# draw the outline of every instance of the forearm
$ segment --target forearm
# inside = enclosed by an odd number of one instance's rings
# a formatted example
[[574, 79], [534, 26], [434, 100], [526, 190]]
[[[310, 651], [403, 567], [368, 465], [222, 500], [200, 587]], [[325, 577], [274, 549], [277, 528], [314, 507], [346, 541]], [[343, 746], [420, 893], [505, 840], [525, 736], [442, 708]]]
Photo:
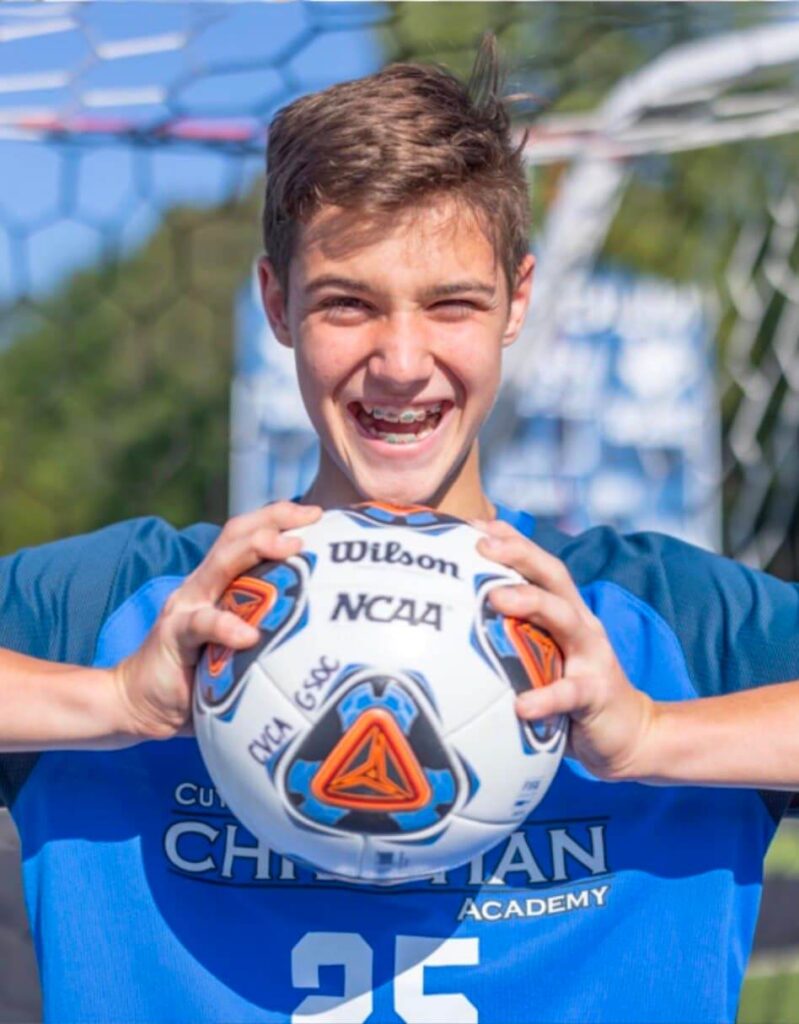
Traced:
[[787, 682], [723, 696], [687, 701], [654, 703], [651, 723], [639, 748], [639, 754], [624, 776], [653, 784], [682, 784], [755, 787], [760, 788], [799, 790], [799, 682]]
[[0, 649], [0, 752], [54, 749], [112, 749], [129, 745], [136, 741], [123, 726], [122, 706], [112, 671], [53, 663], [27, 657]]

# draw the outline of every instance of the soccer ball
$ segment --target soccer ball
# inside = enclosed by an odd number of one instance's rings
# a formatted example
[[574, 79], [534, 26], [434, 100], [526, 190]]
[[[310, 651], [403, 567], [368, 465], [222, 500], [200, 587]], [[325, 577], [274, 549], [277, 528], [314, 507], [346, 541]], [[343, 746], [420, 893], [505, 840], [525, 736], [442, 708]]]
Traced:
[[536, 723], [522, 722], [513, 711], [515, 694], [560, 677], [562, 655], [549, 635], [524, 622], [499, 615], [486, 600], [492, 587], [521, 580], [515, 572], [480, 556], [475, 546], [480, 534], [461, 520], [420, 507], [401, 508], [371, 503], [326, 512], [315, 524], [295, 531], [303, 537], [303, 551], [283, 562], [263, 562], [229, 586], [221, 604], [261, 630], [258, 644], [240, 653], [209, 644], [198, 666], [194, 696], [194, 725], [203, 758], [220, 794], [243, 824], [274, 851], [330, 875], [352, 882], [393, 883], [419, 879], [463, 864], [505, 838], [543, 798], [561, 759], [568, 731], [565, 716]]

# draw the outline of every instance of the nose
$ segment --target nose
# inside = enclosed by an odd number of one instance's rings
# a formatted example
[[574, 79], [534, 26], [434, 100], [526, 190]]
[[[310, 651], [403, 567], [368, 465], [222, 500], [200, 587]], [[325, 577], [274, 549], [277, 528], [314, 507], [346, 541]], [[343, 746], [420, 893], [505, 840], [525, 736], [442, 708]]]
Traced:
[[411, 392], [428, 382], [433, 372], [435, 364], [431, 343], [425, 333], [411, 323], [396, 321], [386, 323], [374, 341], [374, 347], [368, 361], [368, 373], [371, 378], [385, 389], [404, 392]]

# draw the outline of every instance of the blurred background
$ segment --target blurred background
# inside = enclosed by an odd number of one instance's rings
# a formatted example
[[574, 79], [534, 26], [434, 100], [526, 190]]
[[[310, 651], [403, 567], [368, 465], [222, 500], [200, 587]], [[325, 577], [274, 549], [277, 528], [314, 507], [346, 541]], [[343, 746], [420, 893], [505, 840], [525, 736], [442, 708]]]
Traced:
[[[799, 7], [793, 3], [109, 3], [5, 3], [0, 6], [0, 554], [143, 514], [160, 514], [176, 525], [215, 520], [300, 491], [315, 470], [315, 442], [297, 394], [289, 352], [272, 343], [255, 300], [252, 271], [258, 253], [266, 125], [276, 109], [304, 92], [371, 72], [392, 59], [436, 61], [466, 75], [482, 31], [493, 29], [505, 55], [519, 136], [529, 165], [539, 277], [525, 335], [509, 354], [504, 387], [482, 442], [489, 493], [573, 532], [604, 521], [625, 530], [660, 529], [794, 580], [799, 572], [799, 187]], [[739, 1020], [752, 1023], [799, 1022], [799, 831], [787, 820], [771, 850], [761, 924]], [[0, 1022], [39, 1019], [36, 977], [18, 893], [18, 852], [7, 816], [0, 823]]]

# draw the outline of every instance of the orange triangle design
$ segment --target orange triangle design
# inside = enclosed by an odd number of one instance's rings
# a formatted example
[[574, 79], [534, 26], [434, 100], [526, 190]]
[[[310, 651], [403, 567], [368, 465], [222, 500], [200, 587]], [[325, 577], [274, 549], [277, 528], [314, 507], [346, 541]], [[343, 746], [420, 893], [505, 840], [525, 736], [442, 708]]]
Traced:
[[[250, 625], [258, 625], [274, 604], [278, 589], [272, 584], [259, 578], [243, 576], [237, 579], [226, 589], [219, 603], [219, 607], [223, 610], [230, 611]], [[208, 671], [213, 678], [220, 675], [232, 654], [232, 649], [216, 644], [210, 644], [208, 648]]]
[[506, 616], [505, 621], [506, 630], [520, 658], [533, 688], [539, 688], [550, 684], [562, 676], [563, 660], [559, 647], [549, 633], [537, 628], [527, 621]]
[[316, 798], [328, 804], [352, 810], [387, 811], [413, 811], [425, 806], [431, 798], [430, 785], [408, 741], [391, 713], [382, 708], [371, 708], [363, 713], [341, 738], [318, 770], [311, 784], [311, 791]]

